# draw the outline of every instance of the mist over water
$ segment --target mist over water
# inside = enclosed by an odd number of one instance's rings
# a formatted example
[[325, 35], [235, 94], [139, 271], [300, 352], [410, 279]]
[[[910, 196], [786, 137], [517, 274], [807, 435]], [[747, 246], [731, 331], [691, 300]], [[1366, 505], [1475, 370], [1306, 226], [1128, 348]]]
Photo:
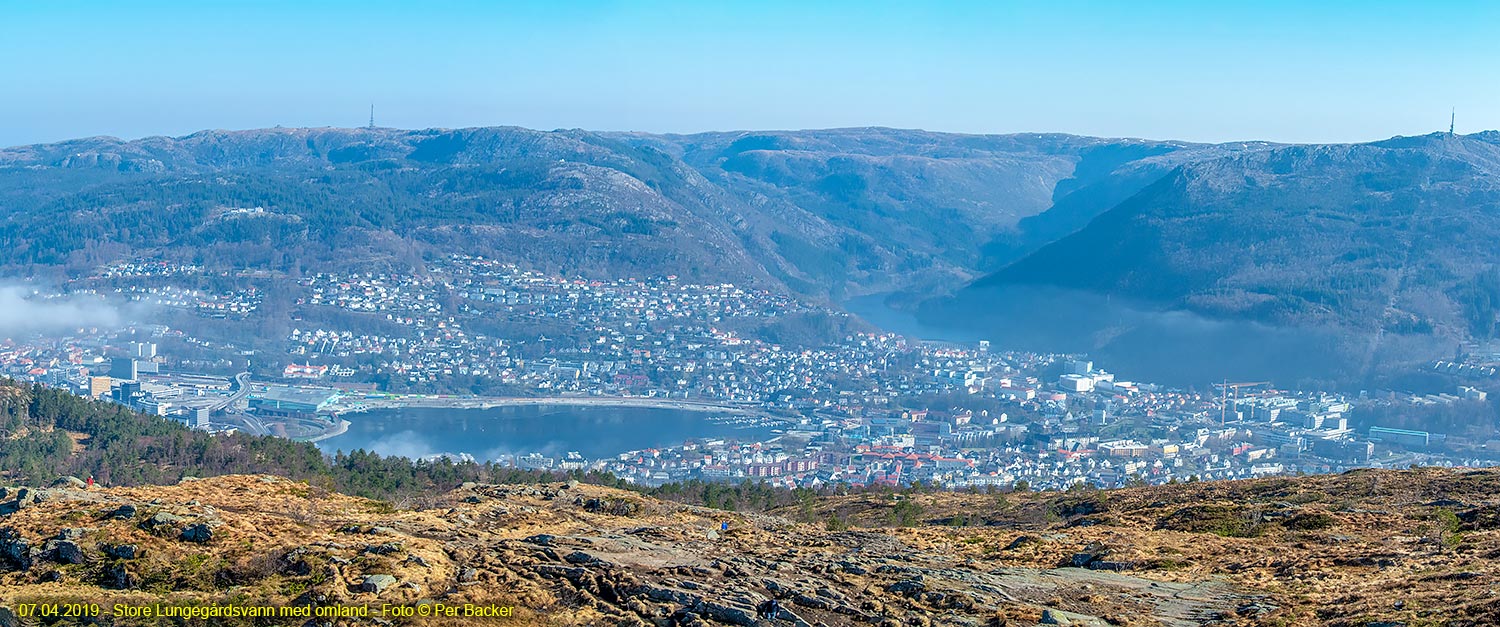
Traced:
[[[893, 306], [880, 296], [867, 296], [844, 303], [851, 312], [882, 328], [927, 340], [960, 342], [991, 341], [993, 349], [1065, 353], [1087, 353], [1099, 366], [1117, 374], [1122, 380], [1200, 387], [1222, 380], [1264, 380], [1290, 387], [1304, 381], [1355, 381], [1365, 377], [1373, 342], [1372, 336], [1335, 328], [1280, 328], [1249, 321], [1213, 320], [1190, 312], [1152, 310], [1116, 299], [1072, 291], [1026, 286], [972, 288], [961, 301], [950, 297], [926, 302], [917, 307]], [[1437, 354], [1447, 345], [1434, 340], [1402, 342], [1403, 356], [1415, 362]], [[1381, 352], [1388, 352], [1395, 337], [1383, 338]]]

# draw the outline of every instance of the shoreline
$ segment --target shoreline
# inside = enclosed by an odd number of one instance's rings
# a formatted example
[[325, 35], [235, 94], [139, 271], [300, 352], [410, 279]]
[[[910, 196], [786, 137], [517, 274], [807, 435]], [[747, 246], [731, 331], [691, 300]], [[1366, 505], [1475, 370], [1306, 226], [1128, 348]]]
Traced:
[[647, 397], [574, 397], [568, 396], [546, 397], [470, 397], [410, 396], [381, 399], [364, 399], [352, 406], [337, 406], [330, 411], [334, 414], [361, 413], [372, 410], [414, 408], [462, 409], [486, 409], [511, 406], [559, 406], [628, 407], [703, 412], [714, 412], [756, 416], [794, 424], [794, 419], [776, 415], [759, 408], [751, 408], [699, 401], [651, 398]]
[[[697, 420], [705, 422], [715, 422], [716, 415], [737, 423], [744, 420], [753, 421], [755, 427], [766, 430], [765, 436], [753, 439], [758, 442], [778, 441], [785, 434], [770, 432], [775, 429], [792, 428], [801, 423], [797, 417], [775, 414], [760, 408], [741, 407], [697, 401], [670, 399], [619, 397], [435, 397], [411, 396], [376, 399], [368, 399], [348, 407], [336, 407], [330, 418], [338, 421], [337, 426], [315, 437], [297, 440], [316, 444], [345, 434], [353, 424], [345, 415], [383, 410], [397, 410], [406, 408], [427, 409], [446, 409], [460, 411], [503, 407], [544, 406], [575, 407], [625, 407], [687, 412], [705, 415]], [[637, 453], [640, 449], [605, 455], [597, 459], [606, 459], [627, 453]], [[469, 453], [445, 452], [437, 454], [456, 458]]]
[[347, 432], [349, 427], [352, 423], [348, 419], [339, 418], [337, 427], [312, 438], [297, 440], [297, 441], [309, 443], [315, 443], [342, 435]]

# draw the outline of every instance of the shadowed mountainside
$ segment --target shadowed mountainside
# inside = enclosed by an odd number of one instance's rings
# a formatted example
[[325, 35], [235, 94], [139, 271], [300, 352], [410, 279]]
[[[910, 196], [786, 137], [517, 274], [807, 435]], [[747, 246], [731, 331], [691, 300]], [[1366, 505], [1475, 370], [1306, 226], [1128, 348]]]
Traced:
[[[1092, 220], [1088, 225], [975, 282], [953, 298], [930, 304], [928, 315], [978, 327], [1006, 325], [1004, 316], [988, 316], [998, 302], [1015, 300], [1015, 294], [1039, 289], [1110, 302], [1094, 309], [1103, 320], [1071, 328], [1074, 337], [1108, 335], [1095, 349], [1108, 351], [1110, 342], [1135, 332], [1156, 333], [1111, 311], [1123, 307], [1156, 318], [1170, 314], [1234, 325], [1245, 346], [1208, 339], [1201, 350], [1244, 361], [1268, 345], [1284, 345], [1293, 355], [1287, 362], [1337, 362], [1346, 376], [1367, 376], [1372, 366], [1393, 360], [1415, 362], [1450, 353], [1460, 340], [1494, 338], [1500, 301], [1500, 252], [1491, 244], [1500, 233], [1500, 134], [1491, 132], [1467, 136], [1431, 135], [1352, 145], [1275, 147], [1184, 164]], [[1157, 342], [1199, 341], [1184, 334], [1166, 328], [1153, 336]], [[1289, 376], [1262, 370], [1244, 376]], [[1279, 333], [1297, 336], [1284, 342], [1270, 336]]]

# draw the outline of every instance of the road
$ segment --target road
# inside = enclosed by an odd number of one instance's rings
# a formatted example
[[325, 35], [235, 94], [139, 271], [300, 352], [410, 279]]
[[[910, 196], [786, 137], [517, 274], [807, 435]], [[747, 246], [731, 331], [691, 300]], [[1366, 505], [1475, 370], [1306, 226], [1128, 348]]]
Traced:
[[225, 411], [239, 401], [245, 398], [249, 393], [249, 389], [248, 385], [250, 376], [250, 372], [243, 372], [235, 375], [232, 385], [233, 394], [220, 403], [210, 406], [210, 410], [214, 412]]

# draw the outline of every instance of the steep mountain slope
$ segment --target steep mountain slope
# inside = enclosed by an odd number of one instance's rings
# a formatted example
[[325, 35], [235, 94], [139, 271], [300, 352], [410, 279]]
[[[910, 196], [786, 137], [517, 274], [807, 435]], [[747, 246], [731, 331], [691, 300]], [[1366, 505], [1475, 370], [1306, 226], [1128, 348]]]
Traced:
[[1048, 246], [977, 284], [1034, 283], [1126, 296], [1219, 316], [1243, 317], [1283, 324], [1329, 322], [1361, 326], [1428, 326], [1489, 328], [1484, 320], [1465, 321], [1450, 296], [1500, 259], [1493, 237], [1500, 233], [1500, 146], [1481, 138], [1434, 137], [1351, 146], [1295, 146], [1190, 164], [1101, 216], [1081, 231]]
[[1244, 150], [1247, 145], [1213, 146], [1167, 142], [1090, 138], [1056, 134], [988, 136], [947, 134], [875, 128], [785, 132], [711, 133], [687, 136], [628, 136], [632, 141], [656, 145], [679, 156], [710, 179], [776, 217], [765, 236], [793, 258], [822, 257], [800, 265], [815, 268], [810, 279], [837, 283], [852, 279], [864, 286], [882, 278], [871, 273], [895, 273], [898, 280], [878, 287], [897, 287], [910, 282], [943, 289], [1070, 232], [1113, 205], [1113, 196], [1131, 193], [1168, 171], [1173, 163]]
[[[701, 280], [733, 280], [822, 296], [916, 286], [951, 288], [1008, 258], [1071, 230], [1176, 161], [1245, 149], [1051, 135], [978, 136], [872, 129], [666, 136], [495, 128], [411, 131], [387, 129], [275, 129], [236, 132], [207, 131], [180, 138], [153, 137], [135, 141], [97, 138], [0, 150], [0, 242], [6, 249], [0, 265], [13, 269], [75, 273], [131, 255], [167, 256], [203, 263], [291, 271], [337, 266], [374, 267], [417, 264], [425, 252], [469, 252], [585, 275], [674, 274]], [[1047, 226], [1032, 229], [1020, 223], [1056, 205], [1066, 208]]]
[[546, 133], [510, 128], [415, 132], [374, 129], [277, 129], [228, 133], [205, 132], [178, 139], [153, 138], [132, 142], [89, 140], [0, 152], [0, 177], [25, 183], [4, 186], [6, 211], [0, 237], [7, 246], [6, 265], [62, 266], [73, 271], [133, 254], [149, 254], [223, 265], [272, 268], [417, 264], [422, 250], [488, 253], [550, 269], [591, 274], [658, 274], [676, 271], [693, 278], [725, 278], [751, 283], [768, 282], [723, 219], [733, 201], [694, 172], [662, 154], [579, 132]]
[[1276, 147], [1184, 164], [1069, 235], [977, 282], [941, 306], [952, 319], [989, 307], [998, 294], [1024, 287], [1067, 291], [1152, 311], [1172, 311], [1281, 328], [1333, 329], [1349, 342], [1345, 359], [1360, 369], [1395, 336], [1485, 338], [1494, 335], [1500, 284], [1495, 275], [1500, 251], [1493, 246], [1500, 224], [1500, 135], [1488, 133], [1461, 137], [1436, 135], [1354, 145]]

